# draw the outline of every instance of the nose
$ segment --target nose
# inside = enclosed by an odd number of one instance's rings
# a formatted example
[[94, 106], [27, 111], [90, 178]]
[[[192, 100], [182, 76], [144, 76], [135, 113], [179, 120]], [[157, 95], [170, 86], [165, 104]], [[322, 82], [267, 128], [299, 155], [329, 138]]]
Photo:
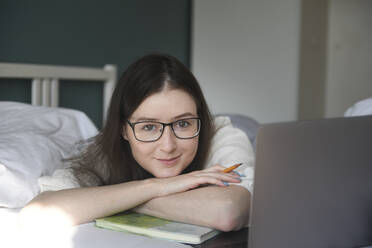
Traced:
[[165, 127], [165, 128], [161, 138], [160, 139], [160, 149], [164, 152], [169, 153], [173, 152], [176, 148], [177, 147], [175, 134], [172, 131], [170, 126]]

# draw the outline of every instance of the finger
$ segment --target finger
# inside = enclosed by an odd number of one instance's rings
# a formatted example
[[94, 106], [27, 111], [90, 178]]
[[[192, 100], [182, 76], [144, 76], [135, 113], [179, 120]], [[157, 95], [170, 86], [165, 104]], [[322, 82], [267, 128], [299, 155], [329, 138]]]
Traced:
[[199, 177], [207, 176], [217, 178], [221, 180], [235, 182], [239, 182], [241, 181], [240, 176], [234, 173], [230, 173], [214, 172], [201, 172], [201, 173], [194, 175], [197, 176], [201, 176]]
[[194, 176], [205, 177], [210, 177], [215, 178], [222, 181], [237, 183], [241, 182], [241, 180], [239, 176], [235, 174], [229, 175], [231, 174], [224, 173], [214, 172], [211, 172], [207, 173], [201, 173]]
[[222, 171], [227, 167], [222, 166], [218, 164], [214, 165], [210, 167], [209, 167], [203, 171]]
[[[217, 164], [215, 165], [210, 167], [204, 170], [205, 171], [216, 171], [220, 172], [224, 171], [224, 170], [229, 167], [226, 167], [222, 166], [222, 165]], [[233, 171], [227, 173], [233, 175], [244, 176], [241, 174], [238, 173], [240, 172]]]
[[245, 174], [240, 173], [237, 171], [233, 171], [230, 173], [233, 173], [239, 176], [240, 177], [246, 177]]
[[225, 186], [222, 180], [214, 177], [208, 176], [199, 176], [201, 175], [193, 177], [187, 179], [188, 182], [186, 183], [187, 187], [186, 185], [187, 190], [195, 188], [202, 186], [209, 185], [213, 184], [211, 185]]
[[216, 178], [210, 177], [205, 177], [202, 179], [205, 179], [208, 184], [210, 184], [224, 187], [227, 186], [228, 186], [228, 184], [222, 180]]

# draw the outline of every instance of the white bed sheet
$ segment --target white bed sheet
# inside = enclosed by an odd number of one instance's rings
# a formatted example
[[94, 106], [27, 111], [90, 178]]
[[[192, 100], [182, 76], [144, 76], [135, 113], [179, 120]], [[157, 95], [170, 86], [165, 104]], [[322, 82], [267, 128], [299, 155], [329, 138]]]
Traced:
[[18, 227], [17, 220], [17, 216], [19, 209], [0, 208], [0, 218], [1, 222], [0, 229], [0, 235], [1, 239], [0, 243], [0, 247], [8, 248], [19, 247], [31, 248], [35, 247], [42, 248], [46, 247], [71, 248], [103, 248], [101, 247], [115, 248], [124, 247], [129, 248], [134, 247], [141, 248], [145, 248], [149, 247], [154, 248], [186, 248], [191, 246], [175, 242], [165, 240], [146, 237], [132, 234], [113, 231], [104, 229], [96, 228], [93, 222], [69, 228], [50, 230], [46, 233], [38, 233], [38, 235], [32, 235], [24, 234]]

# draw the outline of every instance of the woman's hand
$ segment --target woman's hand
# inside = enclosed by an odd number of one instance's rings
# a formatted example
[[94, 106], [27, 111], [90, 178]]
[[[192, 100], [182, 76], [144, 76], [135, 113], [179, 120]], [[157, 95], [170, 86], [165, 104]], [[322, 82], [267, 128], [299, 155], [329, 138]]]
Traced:
[[224, 186], [229, 185], [226, 183], [238, 183], [241, 181], [239, 175], [232, 172], [230, 173], [225, 173], [222, 171], [226, 168], [220, 165], [216, 165], [206, 169], [193, 172], [172, 177], [166, 178], [154, 178], [155, 183], [160, 187], [159, 193], [159, 197], [190, 190], [206, 184], [210, 184], [220, 186]]

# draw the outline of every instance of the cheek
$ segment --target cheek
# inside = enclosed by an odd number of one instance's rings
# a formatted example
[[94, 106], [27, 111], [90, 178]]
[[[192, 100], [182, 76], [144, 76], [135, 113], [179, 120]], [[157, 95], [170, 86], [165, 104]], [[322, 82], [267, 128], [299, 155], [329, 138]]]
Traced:
[[139, 165], [145, 164], [146, 159], [151, 155], [154, 149], [151, 143], [145, 143], [147, 144], [137, 141], [132, 135], [128, 135], [128, 140], [131, 150], [133, 157], [137, 162]]
[[191, 163], [195, 156], [198, 150], [199, 139], [198, 138], [196, 139], [189, 140], [189, 142], [183, 146], [184, 153], [187, 155], [187, 159], [189, 163]]

